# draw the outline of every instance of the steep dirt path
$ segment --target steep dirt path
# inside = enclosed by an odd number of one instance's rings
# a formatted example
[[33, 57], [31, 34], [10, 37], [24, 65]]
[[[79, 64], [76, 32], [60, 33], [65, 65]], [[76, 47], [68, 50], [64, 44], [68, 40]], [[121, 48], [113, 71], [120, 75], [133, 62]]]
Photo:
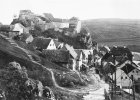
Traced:
[[104, 93], [105, 89], [107, 92], [109, 88], [109, 85], [105, 83], [102, 81], [101, 83], [100, 81], [101, 88], [95, 91], [94, 89], [94, 91], [90, 91], [89, 94], [84, 96], [84, 100], [105, 100], [105, 95], [104, 97], [105, 94]]

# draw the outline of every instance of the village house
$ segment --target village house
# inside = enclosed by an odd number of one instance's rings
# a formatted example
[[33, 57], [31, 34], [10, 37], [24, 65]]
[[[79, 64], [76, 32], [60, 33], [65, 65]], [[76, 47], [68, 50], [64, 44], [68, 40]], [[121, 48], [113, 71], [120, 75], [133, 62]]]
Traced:
[[42, 56], [48, 60], [60, 66], [65, 68], [69, 68], [69, 64], [70, 56], [69, 51], [63, 50], [43, 50], [42, 52]]
[[89, 65], [91, 64], [91, 62], [93, 54], [93, 50], [84, 49], [82, 50], [83, 56], [83, 63]]
[[27, 44], [32, 42], [34, 38], [33, 37], [31, 34], [22, 34], [20, 37], [22, 38], [20, 40], [26, 43], [27, 43]]
[[74, 17], [72, 17], [69, 21], [69, 28], [72, 28], [74, 32], [75, 31], [78, 33], [80, 33], [81, 29], [81, 22], [78, 18]]
[[129, 60], [126, 61], [120, 65], [117, 65], [118, 68], [122, 68], [120, 69], [123, 70], [131, 79], [133, 77], [135, 81], [139, 79], [140, 77], [140, 67], [138, 66], [133, 62]]
[[[122, 69], [118, 68], [117, 67], [116, 74], [116, 85], [123, 89], [130, 89], [132, 86], [132, 80], [131, 79]], [[113, 80], [115, 80], [115, 73], [113, 73]], [[112, 76], [110, 74], [110, 76], [112, 80]]]
[[62, 19], [56, 18], [54, 18], [52, 23], [55, 25], [55, 28], [63, 29], [64, 28], [69, 28], [69, 22]]
[[39, 37], [36, 38], [35, 37], [31, 44], [35, 47], [34, 48], [41, 51], [46, 50], [56, 50], [56, 47], [53, 39], [49, 38]]
[[134, 82], [135, 86], [134, 84], [136, 92], [139, 93], [140, 93], [140, 87], [139, 89], [140, 85], [139, 82], [140, 84], [140, 69], [139, 65], [136, 64], [135, 61], [131, 62], [132, 61], [126, 61], [128, 62], [124, 64], [126, 65], [122, 64], [124, 65], [119, 67], [131, 78], [133, 78]]
[[77, 65], [76, 69], [79, 71], [83, 69], [81, 68], [84, 67], [87, 69], [90, 67], [87, 67], [93, 64], [93, 50], [83, 49], [75, 49], [75, 51], [77, 54], [76, 67]]
[[128, 61], [130, 62], [128, 63], [124, 63], [126, 64], [120, 67], [123, 71], [124, 70], [125, 73], [129, 75], [128, 76], [132, 78], [133, 76], [133, 78], [136, 82], [139, 78], [140, 80], [140, 67], [138, 66], [136, 66], [138, 65], [133, 62]]
[[61, 50], [65, 50], [69, 51], [70, 55], [70, 64], [69, 62], [70, 66], [69, 64], [70, 68], [71, 69], [74, 71], [76, 70], [76, 64], [77, 54], [72, 46], [71, 46], [67, 44], [65, 44], [61, 49]]
[[2, 32], [2, 34], [3, 34], [10, 38], [14, 38], [15, 36], [19, 35], [19, 31], [13, 31], [11, 30], [15, 27], [12, 25], [0, 25], [0, 32]]
[[17, 23], [13, 26], [15, 27], [11, 30], [14, 31], [19, 31], [19, 34], [17, 35], [21, 35], [23, 33], [29, 33], [29, 29], [24, 27], [22, 24], [18, 23]]
[[54, 39], [54, 44], [55, 42], [56, 49], [61, 49], [64, 45], [65, 44], [57, 41], [59, 40]]
[[45, 23], [46, 21], [45, 28], [46, 30], [50, 29], [54, 29], [56, 31], [60, 31], [60, 30], [65, 28], [69, 28], [69, 22], [67, 20], [58, 18], [54, 18], [52, 14], [46, 13], [44, 13]]

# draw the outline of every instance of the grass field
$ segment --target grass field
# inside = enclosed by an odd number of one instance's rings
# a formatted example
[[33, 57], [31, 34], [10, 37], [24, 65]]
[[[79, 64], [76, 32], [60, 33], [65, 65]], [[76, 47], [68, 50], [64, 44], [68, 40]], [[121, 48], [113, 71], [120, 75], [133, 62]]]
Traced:
[[[140, 52], [140, 24], [140, 20], [128, 19], [93, 19], [91, 20], [85, 20], [82, 22], [82, 26], [87, 28], [90, 33], [91, 33], [92, 37], [93, 40], [98, 41], [96, 42], [100, 45], [107, 45], [111, 46], [115, 45], [120, 46], [128, 46], [135, 51], [135, 50]], [[139, 50], [137, 50], [138, 48]], [[132, 46], [129, 46], [130, 45]], [[136, 46], [133, 46], [134, 45]], [[135, 48], [132, 48], [133, 47]]]

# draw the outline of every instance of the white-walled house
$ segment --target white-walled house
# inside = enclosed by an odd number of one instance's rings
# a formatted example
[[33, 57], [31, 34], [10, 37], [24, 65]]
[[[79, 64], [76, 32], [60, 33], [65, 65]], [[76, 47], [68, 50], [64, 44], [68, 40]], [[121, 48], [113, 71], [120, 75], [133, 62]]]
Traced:
[[32, 43], [33, 46], [37, 49], [42, 51], [43, 50], [56, 50], [56, 47], [53, 39], [49, 38], [37, 37], [36, 39], [35, 37]]
[[33, 40], [34, 39], [32, 35], [30, 34], [22, 34], [21, 37], [21, 41], [25, 42], [26, 43], [31, 43]]
[[77, 23], [77, 25], [75, 29], [77, 33], [80, 33], [81, 29], [81, 23], [80, 19]]
[[14, 26], [13, 30], [11, 31], [19, 31], [19, 35], [21, 35], [23, 33], [29, 33], [29, 30], [19, 23], [16, 23]]
[[118, 67], [120, 68], [131, 78], [133, 75], [134, 80], [138, 80], [140, 77], [140, 67], [136, 64], [135, 63], [130, 61], [128, 61], [124, 62], [121, 66]]
[[[49, 43], [46, 49], [48, 50], [52, 50], [56, 49], [55, 43], [54, 43], [53, 39], [48, 39]], [[50, 41], [49, 42], [49, 40], [50, 40]]]
[[61, 50], [65, 50], [69, 51], [70, 57], [70, 69], [74, 70], [75, 72], [76, 68], [76, 64], [77, 54], [74, 49], [73, 46], [71, 46], [67, 44], [65, 44], [61, 49]]
[[81, 29], [81, 21], [77, 18], [76, 17], [72, 17], [69, 21], [69, 27], [74, 29], [74, 31], [77, 31], [75, 32], [80, 33]]
[[82, 48], [83, 58], [83, 63], [87, 64], [89, 62], [90, 58], [93, 54], [93, 50], [83, 49]]
[[[132, 81], [129, 77], [124, 71], [119, 68], [116, 70], [116, 85], [121, 87], [122, 88], [130, 88], [132, 85]], [[113, 80], [115, 80], [115, 73], [113, 73]], [[112, 78], [111, 74], [110, 77]]]

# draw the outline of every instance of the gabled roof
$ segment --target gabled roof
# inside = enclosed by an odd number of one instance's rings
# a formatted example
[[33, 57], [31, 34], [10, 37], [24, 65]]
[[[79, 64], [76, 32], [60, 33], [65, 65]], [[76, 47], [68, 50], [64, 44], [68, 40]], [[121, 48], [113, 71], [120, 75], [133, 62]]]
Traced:
[[11, 25], [0, 25], [0, 31], [11, 31]]
[[76, 59], [77, 55], [77, 54], [72, 46], [68, 45], [69, 44], [65, 44], [62, 48], [62, 50], [68, 50], [71, 56], [75, 59]]
[[68, 63], [69, 59], [69, 51], [63, 50], [43, 50], [42, 54], [44, 54], [42, 55], [46, 57], [45, 58], [53, 62], [62, 63], [60, 62], [64, 63]]
[[57, 40], [54, 40], [55, 46], [57, 47], [62, 43], [57, 41]]
[[119, 68], [125, 72], [127, 74], [129, 74], [132, 70], [136, 69], [140, 70], [139, 68], [135, 63], [128, 60], [123, 63], [124, 64], [119, 65], [119, 67], [117, 68]]
[[33, 36], [30, 34], [21, 34], [21, 40], [24, 41], [30, 36]]
[[33, 45], [41, 49], [46, 49], [51, 41], [52, 39], [51, 38], [37, 37], [36, 39], [35, 37], [32, 43]]
[[14, 24], [14, 29], [16, 24], [17, 26], [18, 24], [21, 28], [25, 29], [25, 28], [21, 23], [18, 23]]
[[115, 56], [120, 56], [125, 55], [129, 58], [128, 59], [132, 61], [132, 58], [133, 56], [131, 52], [128, 48], [122, 47], [113, 47], [110, 52], [112, 54]]

